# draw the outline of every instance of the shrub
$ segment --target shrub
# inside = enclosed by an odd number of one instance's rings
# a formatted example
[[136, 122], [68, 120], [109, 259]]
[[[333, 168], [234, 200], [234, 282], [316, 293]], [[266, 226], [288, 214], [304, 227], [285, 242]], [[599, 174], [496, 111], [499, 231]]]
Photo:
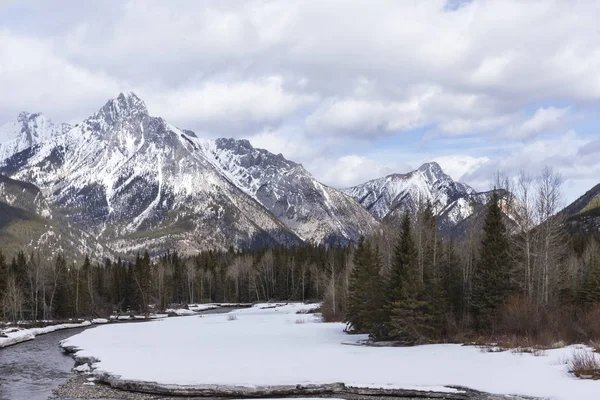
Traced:
[[600, 379], [600, 359], [594, 352], [587, 350], [581, 350], [574, 352], [568, 363], [569, 367], [569, 371], [578, 377], [592, 379]]
[[294, 322], [297, 324], [302, 324], [306, 323], [306, 320], [302, 319], [298, 319]]
[[235, 314], [228, 314], [227, 319], [229, 321], [233, 321], [237, 320], [237, 315]]

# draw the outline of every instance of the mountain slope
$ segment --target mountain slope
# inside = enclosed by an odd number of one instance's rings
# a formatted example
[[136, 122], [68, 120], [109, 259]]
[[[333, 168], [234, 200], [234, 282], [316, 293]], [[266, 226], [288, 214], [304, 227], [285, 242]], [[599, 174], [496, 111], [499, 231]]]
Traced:
[[21, 250], [32, 252], [38, 252], [44, 257], [52, 258], [60, 252], [65, 252], [76, 258], [82, 258], [87, 254], [96, 260], [111, 255], [110, 251], [91, 236], [67, 221], [64, 217], [53, 210], [37, 187], [29, 183], [14, 180], [0, 174], [0, 245], [5, 255], [11, 257]]
[[132, 252], [148, 247], [154, 254], [170, 249], [191, 253], [208, 248], [247, 247], [279, 244], [293, 245], [305, 240], [330, 243], [355, 240], [362, 234], [368, 235], [378, 228], [378, 222], [350, 197], [319, 183], [299, 165], [263, 150], [255, 149], [246, 141], [227, 139], [212, 141], [197, 138], [193, 132], [180, 130], [160, 118], [150, 116], [143, 101], [131, 92], [108, 101], [97, 113], [62, 135], [56, 135], [5, 160], [0, 171], [12, 177], [38, 185], [52, 205], [78, 225], [119, 252]]
[[566, 225], [569, 230], [576, 233], [600, 233], [600, 183], [591, 189], [564, 209], [560, 213], [566, 220]]
[[247, 140], [219, 139], [215, 141], [203, 141], [201, 145], [209, 160], [220, 168], [228, 178], [246, 193], [261, 203], [276, 217], [303, 239], [321, 243], [333, 243], [355, 241], [362, 235], [368, 236], [379, 229], [379, 223], [363, 207], [352, 198], [337, 190], [321, 184], [301, 165], [285, 159], [282, 155], [275, 155], [265, 150], [253, 148]]

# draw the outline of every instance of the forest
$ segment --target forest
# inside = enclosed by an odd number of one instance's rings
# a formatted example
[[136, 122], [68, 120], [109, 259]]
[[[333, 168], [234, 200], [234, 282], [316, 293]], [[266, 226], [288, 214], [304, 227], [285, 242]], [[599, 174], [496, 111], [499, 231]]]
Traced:
[[114, 260], [74, 262], [62, 253], [52, 258], [42, 254], [22, 252], [8, 261], [0, 253], [0, 317], [5, 321], [62, 319], [136, 313], [146, 315], [177, 306], [206, 302], [323, 301], [322, 312], [325, 321], [345, 321], [349, 333], [369, 333], [373, 339], [410, 344], [451, 341], [465, 342], [482, 340], [523, 341], [547, 345], [558, 342], [579, 342], [600, 339], [600, 241], [598, 236], [568, 233], [565, 227], [565, 217], [561, 215], [562, 179], [547, 168], [538, 177], [529, 177], [524, 172], [514, 184], [498, 175], [484, 211], [474, 213], [461, 237], [440, 237], [435, 215], [435, 202], [421, 201], [415, 213], [404, 214], [398, 224], [389, 224], [379, 235], [361, 239], [357, 245], [328, 247], [309, 244], [293, 248], [276, 247], [254, 251], [206, 251], [187, 257], [174, 252], [151, 259], [147, 252], [141, 253], [133, 260]]

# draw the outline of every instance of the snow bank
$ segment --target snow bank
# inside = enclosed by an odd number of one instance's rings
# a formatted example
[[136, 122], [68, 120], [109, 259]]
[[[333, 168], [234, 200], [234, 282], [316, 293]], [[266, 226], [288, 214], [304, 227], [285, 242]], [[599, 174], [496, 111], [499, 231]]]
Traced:
[[167, 318], [169, 314], [151, 314], [147, 316], [147, 317], [143, 315], [112, 315], [108, 318], [111, 320], [127, 321], [134, 320], [158, 319]]
[[12, 345], [33, 339], [37, 336], [53, 332], [59, 330], [82, 327], [91, 325], [91, 321], [85, 321], [81, 323], [51, 325], [46, 327], [25, 329], [17, 328], [11, 328], [5, 329], [2, 333], [8, 337], [0, 337], [0, 348], [6, 347]]
[[189, 304], [188, 307], [188, 311], [198, 312], [207, 310], [220, 308], [220, 305], [216, 304]]
[[574, 351], [572, 347], [547, 351], [543, 357], [509, 352], [489, 353], [475, 347], [447, 344], [419, 346], [407, 348], [385, 348], [345, 345], [341, 343], [366, 339], [365, 335], [349, 336], [343, 332], [344, 324], [322, 324], [317, 314], [297, 314], [318, 305], [305, 306], [298, 304], [279, 305], [268, 309], [274, 304], [260, 304], [248, 309], [234, 311], [229, 314], [212, 314], [199, 318], [173, 318], [141, 324], [104, 325], [92, 330], [87, 330], [64, 341], [65, 346], [80, 348], [77, 357], [91, 357], [101, 360], [93, 365], [98, 373], [106, 372], [123, 380], [141, 381], [180, 385], [218, 385], [255, 386], [324, 384], [342, 382], [349, 386], [369, 388], [433, 390], [439, 391], [450, 385], [463, 386], [490, 393], [523, 395], [564, 400], [597, 400], [600, 392], [600, 381], [580, 380], [569, 374], [565, 362]]
[[178, 316], [196, 315], [198, 314], [194, 311], [187, 309], [166, 309], [165, 312], [169, 314], [174, 314]]

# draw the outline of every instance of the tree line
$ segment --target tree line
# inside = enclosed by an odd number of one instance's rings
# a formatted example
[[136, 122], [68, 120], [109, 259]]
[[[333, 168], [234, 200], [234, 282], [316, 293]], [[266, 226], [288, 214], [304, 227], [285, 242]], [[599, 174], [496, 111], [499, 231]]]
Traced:
[[27, 255], [21, 251], [9, 263], [0, 251], [0, 317], [6, 321], [77, 318], [84, 317], [105, 317], [114, 313], [129, 313], [146, 314], [163, 311], [171, 307], [204, 302], [223, 302], [244, 303], [274, 300], [306, 301], [322, 299], [333, 274], [348, 269], [346, 265], [353, 251], [351, 247], [330, 247], [307, 245], [293, 248], [277, 247], [255, 251], [206, 251], [191, 257], [184, 257], [175, 252], [151, 259], [147, 252], [141, 253], [133, 260], [108, 260], [93, 262], [87, 256], [83, 262], [68, 261], [62, 253], [51, 259], [37, 253]]

